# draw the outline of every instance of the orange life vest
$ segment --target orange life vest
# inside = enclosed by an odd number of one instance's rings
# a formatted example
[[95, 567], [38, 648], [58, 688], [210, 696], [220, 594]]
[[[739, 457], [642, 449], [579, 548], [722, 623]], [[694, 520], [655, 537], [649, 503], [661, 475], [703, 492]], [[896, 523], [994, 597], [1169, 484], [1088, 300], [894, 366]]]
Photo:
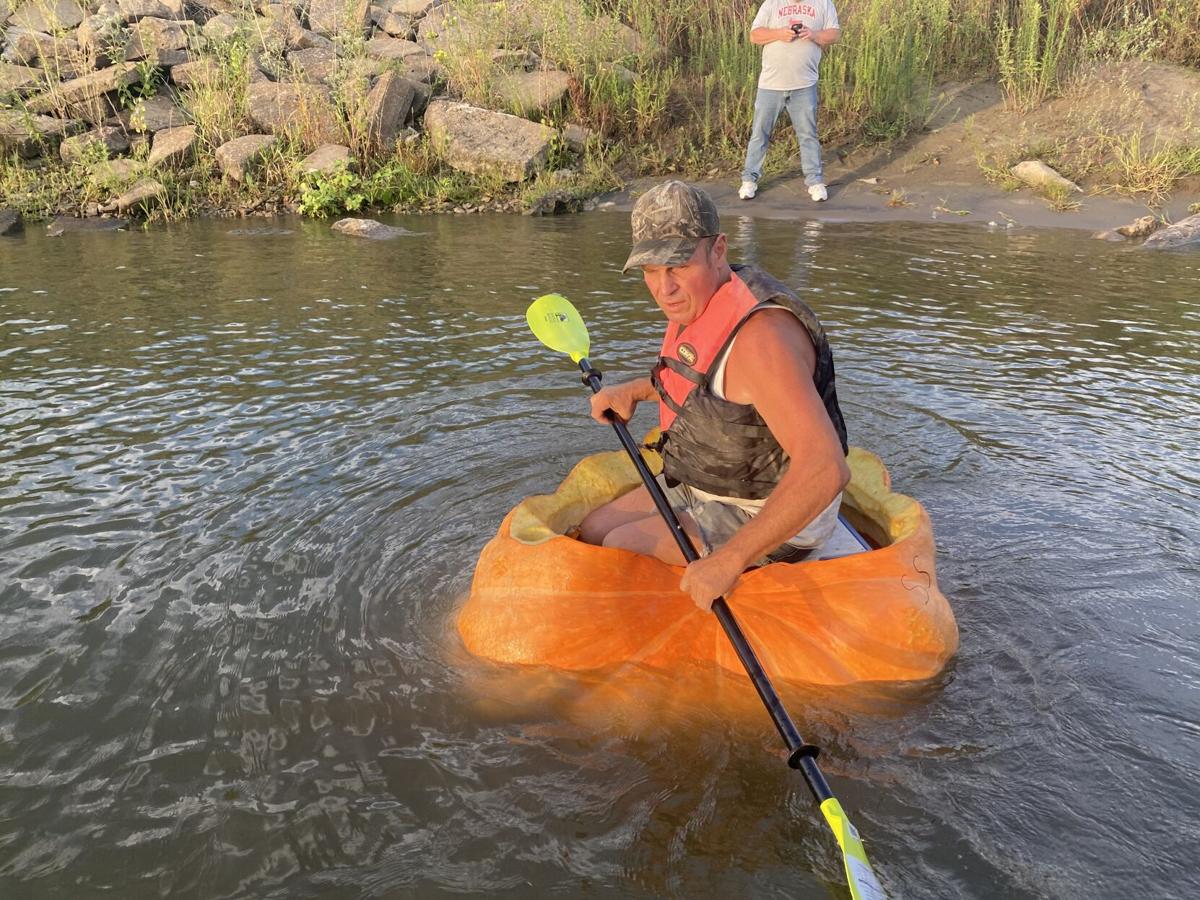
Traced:
[[816, 354], [814, 385], [846, 452], [847, 433], [836, 395], [832, 354], [817, 315], [781, 283], [763, 271], [745, 266], [733, 266], [734, 276], [714, 294], [698, 319], [685, 327], [670, 322], [651, 379], [660, 398], [661, 449], [666, 477], [717, 495], [747, 499], [763, 499], [769, 495], [787, 469], [789, 459], [754, 406], [718, 398], [711, 390], [710, 371], [714, 363], [723, 357], [745, 321], [759, 309], [777, 305], [792, 311], [807, 330]]
[[666, 395], [660, 403], [660, 427], [663, 433], [668, 431], [692, 390], [702, 382], [735, 329], [760, 302], [742, 280], [735, 274], [713, 296], [698, 319], [686, 326], [673, 322], [668, 323], [660, 351], [661, 370], [657, 376]]

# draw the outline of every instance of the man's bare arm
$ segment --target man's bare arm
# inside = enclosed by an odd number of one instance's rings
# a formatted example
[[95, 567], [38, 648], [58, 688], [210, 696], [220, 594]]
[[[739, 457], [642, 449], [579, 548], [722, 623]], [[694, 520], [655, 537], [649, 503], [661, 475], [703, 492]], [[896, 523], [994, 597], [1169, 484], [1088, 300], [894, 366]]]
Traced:
[[591, 415], [596, 421], [605, 424], [609, 422], [606, 413], [611, 409], [623, 421], [629, 421], [638, 403], [648, 401], [658, 401], [658, 396], [649, 377], [605, 387], [590, 397]]
[[764, 45], [775, 41], [790, 42], [797, 40], [810, 40], [822, 47], [826, 47], [835, 43], [840, 39], [841, 32], [839, 28], [832, 28], [813, 31], [807, 28], [802, 28], [798, 33], [789, 27], [776, 29], [770, 28], [754, 28], [750, 33], [751, 44]]
[[831, 28], [821, 30], [808, 32], [807, 37], [823, 48], [831, 45], [839, 41], [841, 33], [840, 28]]
[[752, 402], [790, 459], [788, 470], [767, 500], [762, 510], [729, 541], [725, 549], [745, 567], [792, 537], [824, 510], [849, 480], [849, 470], [836, 432], [813, 383], [815, 353], [806, 330], [792, 314], [784, 310], [767, 310], [752, 317], [743, 328], [731, 354], [727, 370], [727, 397], [735, 402]]
[[762, 27], [752, 29], [750, 33], [751, 44], [764, 45], [775, 41], [790, 42], [797, 40], [799, 36], [789, 28], [769, 28]]
[[791, 460], [787, 472], [767, 499], [761, 511], [709, 558], [725, 555], [729, 567], [740, 571], [794, 536], [828, 506], [849, 481], [849, 472], [839, 439], [812, 381], [816, 355], [806, 330], [787, 310], [767, 310], [754, 315], [740, 331], [726, 370], [726, 397], [733, 402], [753, 404]]

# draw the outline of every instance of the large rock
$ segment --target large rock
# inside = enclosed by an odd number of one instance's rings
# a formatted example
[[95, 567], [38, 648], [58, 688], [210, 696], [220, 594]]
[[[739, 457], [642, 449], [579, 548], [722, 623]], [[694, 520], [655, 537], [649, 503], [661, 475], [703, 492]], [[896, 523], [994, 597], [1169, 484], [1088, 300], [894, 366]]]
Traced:
[[440, 4], [434, 0], [394, 0], [389, 4], [384, 0], [384, 6], [389, 13], [416, 19], [427, 14], [433, 8]]
[[252, 50], [247, 54], [244, 65], [246, 75], [247, 83], [252, 84], [276, 80], [268, 76], [267, 71], [271, 66], [263, 61], [260, 57], [260, 55]]
[[216, 149], [215, 158], [224, 175], [237, 182], [244, 182], [251, 168], [261, 160], [266, 151], [279, 140], [273, 135], [247, 135], [227, 142]]
[[36, 32], [52, 33], [76, 28], [86, 17], [86, 11], [73, 0], [29, 0], [11, 14], [8, 25]]
[[106, 16], [97, 14], [87, 17], [76, 30], [75, 36], [82, 53], [95, 59], [97, 67], [107, 67], [120, 60], [122, 49], [126, 41], [122, 22], [119, 16]]
[[154, 48], [153, 52], [147, 56], [145, 62], [151, 63], [155, 66], [161, 68], [167, 68], [193, 61], [194, 57], [188, 49], [184, 48], [175, 50]]
[[202, 32], [208, 40], [218, 42], [229, 40], [237, 33], [240, 20], [230, 13], [221, 13], [206, 21], [202, 27]]
[[119, 124], [130, 131], [147, 134], [152, 134], [167, 129], [188, 124], [184, 113], [169, 96], [157, 95], [149, 98], [139, 98], [130, 108], [122, 110], [113, 118], [112, 123]]
[[523, 181], [542, 169], [557, 133], [554, 129], [518, 117], [444, 100], [436, 100], [430, 103], [424, 118], [425, 128], [440, 148], [446, 161], [455, 168], [472, 174], [494, 174], [509, 182]]
[[140, 77], [136, 67], [128, 62], [93, 72], [52, 87], [49, 91], [30, 99], [26, 105], [29, 110], [36, 113], [44, 113], [66, 109], [75, 115], [96, 123], [100, 122], [107, 113], [107, 106], [103, 101], [106, 94], [135, 83]]
[[335, 53], [337, 48], [335, 41], [328, 37], [306, 29], [303, 33], [299, 41], [299, 49], [309, 49], [314, 48], [328, 50]]
[[118, 0], [119, 13], [125, 22], [131, 23], [147, 17], [166, 19], [186, 19], [184, 0]]
[[22, 219], [20, 214], [17, 210], [5, 207], [0, 207], [0, 235], [12, 235], [22, 229]]
[[294, 74], [288, 79], [304, 83], [330, 84], [337, 72], [337, 56], [333, 50], [314, 47], [298, 50], [288, 54], [287, 60]]
[[107, 219], [79, 218], [72, 216], [58, 215], [46, 225], [46, 234], [51, 237], [57, 237], [70, 233], [83, 233], [87, 234], [118, 231], [128, 226], [128, 220], [111, 218]]
[[204, 87], [218, 83], [221, 77], [221, 70], [217, 63], [209, 58], [203, 58], [170, 67], [170, 80], [179, 87], [186, 88]]
[[99, 163], [92, 168], [90, 181], [94, 184], [104, 187], [122, 186], [131, 182], [134, 178], [143, 169], [143, 164], [129, 158], [117, 158]]
[[1170, 225], [1150, 235], [1140, 246], [1144, 249], [1170, 249], [1183, 248], [1196, 249], [1200, 248], [1200, 214], [1196, 214]]
[[579, 155], [585, 151], [588, 142], [596, 138], [597, 133], [581, 125], [573, 123], [563, 127], [562, 132], [563, 139], [571, 150]]
[[263, 18], [257, 21], [259, 35], [257, 39], [266, 47], [287, 50], [301, 49], [307, 45], [306, 37], [307, 31], [303, 27], [291, 6], [283, 3], [269, 3], [262, 7]]
[[1117, 233], [1127, 238], [1145, 238], [1160, 228], [1164, 224], [1158, 216], [1148, 215], [1139, 218], [1128, 224], [1114, 229]]
[[102, 147], [105, 158], [125, 152], [129, 149], [129, 141], [123, 129], [108, 126], [104, 126], [82, 134], [65, 139], [61, 144], [59, 150], [61, 160], [69, 165], [82, 159], [91, 152], [93, 147]]
[[165, 195], [165, 190], [162, 184], [152, 179], [146, 179], [139, 182], [116, 199], [110, 206], [121, 213], [136, 207], [148, 208], [161, 202]]
[[[243, 0], [185, 0], [187, 9], [192, 19], [198, 22], [204, 22], [222, 14], [237, 16], [247, 13], [247, 3]], [[296, 6], [298, 10], [307, 4], [297, 1]], [[115, 0], [103, 0], [103, 2], [111, 3]]]
[[396, 140], [403, 128], [418, 94], [418, 85], [396, 73], [388, 72], [381, 76], [367, 96], [365, 114], [368, 132], [368, 142], [373, 149], [380, 152], [388, 152], [392, 150]]
[[370, 22], [370, 0], [310, 0], [308, 11], [309, 26], [315, 33], [328, 37], [332, 37], [340, 34], [358, 37], [366, 37]]
[[[0, 59], [12, 64], [23, 65], [37, 65], [43, 60], [57, 60], [61, 49], [59, 41], [49, 34], [18, 28], [9, 28], [5, 36], [7, 42]], [[49, 71], [54, 66], [46, 66]]]
[[79, 122], [12, 110], [0, 109], [0, 149], [6, 154], [14, 151], [24, 158], [34, 158], [43, 152], [55, 150], [63, 138], [79, 130]]
[[494, 86], [503, 106], [514, 114], [525, 117], [545, 114], [561, 104], [570, 86], [571, 78], [566, 72], [556, 70], [527, 72], [523, 71], [506, 72], [495, 80]]
[[[171, 52], [185, 50], [188, 45], [190, 27], [191, 23], [184, 24], [178, 21], [154, 17], [145, 17], [136, 22], [130, 30], [130, 35], [125, 47], [124, 56], [127, 60], [148, 60], [165, 65], [175, 62]], [[161, 62], [169, 58], [171, 62]]]
[[39, 68], [0, 62], [0, 102], [7, 95], [24, 95], [35, 91], [43, 84], [46, 73]]
[[434, 89], [431, 85], [415, 78], [411, 72], [406, 69], [405, 76], [413, 85], [415, 90], [415, 95], [410, 116], [410, 122], [415, 122], [420, 119], [433, 95]]
[[305, 174], [314, 173], [329, 174], [342, 167], [353, 168], [353, 162], [348, 146], [334, 144], [329, 144], [319, 147], [305, 158], [300, 164], [300, 171]]
[[1081, 188], [1071, 181], [1040, 160], [1026, 160], [1015, 165], [1010, 169], [1011, 175], [1032, 186], [1047, 189], [1055, 189], [1068, 192], [1082, 192]]
[[188, 125], [161, 130], [154, 134], [151, 150], [147, 160], [148, 166], [178, 166], [189, 162], [193, 157], [198, 135], [195, 126]]
[[431, 84], [436, 80], [445, 78], [445, 69], [432, 55], [412, 55], [405, 58], [403, 64], [403, 71], [406, 76], [413, 80]]
[[413, 20], [406, 16], [391, 13], [379, 7], [371, 7], [371, 13], [372, 19], [377, 29], [393, 37], [407, 40], [415, 36], [415, 31]]
[[346, 235], [377, 240], [382, 240], [412, 235], [415, 233], [405, 229], [389, 226], [374, 220], [353, 218], [346, 218], [333, 223], [330, 229]]
[[343, 135], [343, 128], [328, 88], [322, 85], [261, 82], [250, 84], [247, 90], [249, 115], [256, 128], [263, 132], [278, 135], [288, 133], [298, 135], [307, 146], [315, 147], [322, 144], [339, 143]]
[[367, 42], [365, 47], [367, 55], [372, 59], [388, 61], [397, 60], [404, 60], [410, 57], [425, 56], [426, 52], [424, 47], [415, 42], [391, 37], [376, 36]]
[[519, 45], [533, 42], [510, 32], [514, 21], [510, 19], [508, 28], [488, 27], [488, 23], [478, 16], [505, 14], [497, 5], [484, 4], [478, 13], [470, 15], [456, 7], [448, 5], [437, 7], [429, 11], [417, 24], [417, 34], [419, 42], [452, 54], [497, 49], [510, 40]]

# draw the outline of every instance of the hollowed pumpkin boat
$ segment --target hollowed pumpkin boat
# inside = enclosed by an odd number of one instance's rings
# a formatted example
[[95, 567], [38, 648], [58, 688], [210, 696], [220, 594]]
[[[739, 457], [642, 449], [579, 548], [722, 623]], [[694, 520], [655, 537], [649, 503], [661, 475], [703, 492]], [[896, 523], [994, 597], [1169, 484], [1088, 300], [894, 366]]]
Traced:
[[[456, 626], [469, 652], [497, 663], [537, 665], [575, 671], [596, 670], [624, 662], [672, 670], [688, 664], [713, 664], [744, 676], [744, 671], [713, 615], [699, 610], [678, 588], [682, 569], [629, 551], [587, 545], [568, 535], [590, 511], [640, 485], [636, 470], [622, 451], [592, 454], [577, 464], [553, 494], [527, 497], [509, 513], [479, 557], [469, 597], [459, 612]], [[847, 459], [853, 476], [843, 496], [842, 515], [871, 548], [836, 558], [768, 565], [745, 573], [727, 600], [771, 678], [827, 685], [926, 680], [938, 674], [957, 650], [958, 636], [954, 615], [936, 583], [932, 529], [926, 512], [917, 500], [891, 491], [888, 473], [878, 456], [852, 447]], [[653, 472], [662, 469], [657, 453], [642, 451]]]

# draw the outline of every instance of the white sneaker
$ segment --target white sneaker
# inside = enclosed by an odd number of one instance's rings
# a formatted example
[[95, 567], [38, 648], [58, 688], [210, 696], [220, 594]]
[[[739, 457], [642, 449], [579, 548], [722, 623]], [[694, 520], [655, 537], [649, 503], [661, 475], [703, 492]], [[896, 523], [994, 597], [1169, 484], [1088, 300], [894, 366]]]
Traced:
[[825, 185], [820, 183], [809, 186], [808, 191], [811, 198], [814, 202], [822, 202], [828, 200], [828, 193]]
[[745, 200], [754, 199], [757, 189], [757, 182], [749, 180], [744, 180], [741, 184], [738, 194], [739, 198]]

